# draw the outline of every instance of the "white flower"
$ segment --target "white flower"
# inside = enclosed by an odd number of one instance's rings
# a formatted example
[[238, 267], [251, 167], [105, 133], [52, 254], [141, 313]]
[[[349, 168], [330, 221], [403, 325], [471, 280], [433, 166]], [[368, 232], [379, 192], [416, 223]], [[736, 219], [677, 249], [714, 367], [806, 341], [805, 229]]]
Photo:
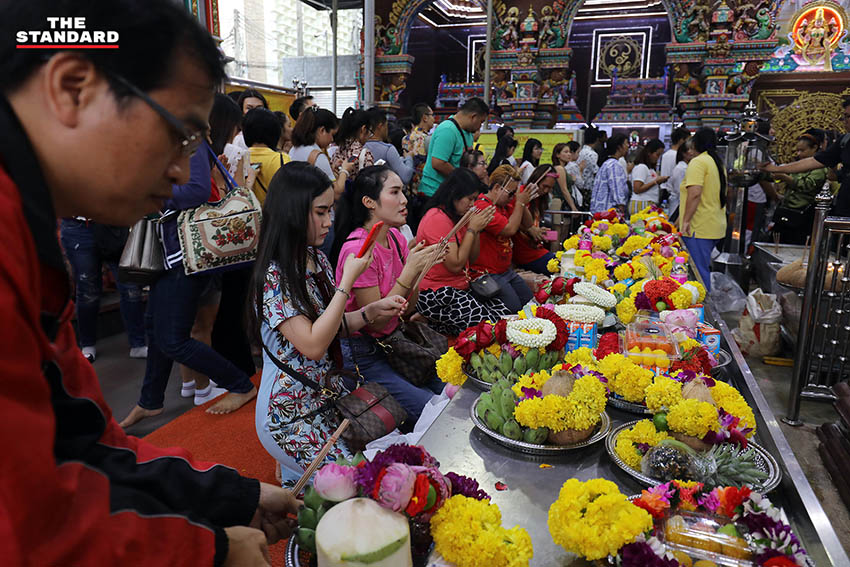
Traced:
[[594, 305], [568, 304], [559, 304], [554, 307], [556, 315], [568, 321], [592, 323], [600, 324], [605, 319], [605, 311]]
[[615, 296], [611, 293], [597, 285], [587, 282], [579, 282], [574, 285], [574, 289], [575, 293], [587, 298], [606, 310], [614, 308], [617, 302]]
[[699, 297], [699, 291], [694, 285], [689, 283], [685, 283], [680, 286], [681, 288], [685, 289], [691, 293], [692, 297], [692, 305], [698, 303]]
[[[533, 348], [545, 347], [555, 339], [557, 334], [555, 325], [551, 321], [544, 319], [535, 317], [533, 318], [508, 321], [506, 328], [506, 337], [513, 344]], [[526, 332], [530, 330], [535, 330], [540, 332], [538, 334]]]

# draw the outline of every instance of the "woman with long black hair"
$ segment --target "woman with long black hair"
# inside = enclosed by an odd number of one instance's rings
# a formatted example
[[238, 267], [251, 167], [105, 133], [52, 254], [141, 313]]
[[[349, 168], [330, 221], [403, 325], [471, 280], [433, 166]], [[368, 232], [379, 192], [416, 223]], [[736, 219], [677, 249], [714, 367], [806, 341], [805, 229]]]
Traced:
[[699, 154], [688, 163], [685, 178], [680, 189], [680, 229], [689, 252], [701, 275], [706, 289], [710, 290], [710, 265], [712, 249], [725, 237], [727, 224], [725, 208], [726, 202], [726, 179], [724, 165], [716, 151], [717, 137], [714, 130], [706, 127], [698, 129], [693, 138], [694, 149]]
[[[335, 200], [330, 179], [318, 168], [302, 162], [293, 162], [282, 167], [273, 180], [263, 210], [263, 224], [251, 286], [256, 303], [250, 313], [253, 328], [264, 346], [263, 371], [256, 407], [255, 420], [258, 437], [265, 448], [281, 466], [281, 476], [284, 483], [296, 481], [313, 460], [337, 426], [329, 413], [313, 413], [327, 402], [327, 392], [317, 392], [280, 370], [270, 358], [271, 354], [295, 371], [307, 376], [335, 394], [344, 395], [353, 387], [330, 370], [341, 367], [342, 357], [337, 336], [344, 318], [348, 332], [358, 332], [370, 321], [397, 316], [406, 305], [402, 296], [390, 295], [353, 312], [344, 313], [356, 279], [373, 263], [372, 248], [361, 259], [349, 254], [340, 260], [340, 277], [335, 281], [332, 265], [319, 248], [327, 237], [331, 224], [329, 212]], [[328, 461], [350, 453], [341, 439], [331, 451]]]
[[539, 166], [539, 162], [543, 152], [542, 142], [535, 138], [529, 138], [525, 143], [522, 156], [517, 166], [522, 184], [526, 184], [531, 176], [532, 171]]
[[656, 168], [664, 151], [664, 144], [658, 138], [649, 140], [639, 151], [631, 175], [633, 191], [629, 204], [630, 214], [635, 214], [650, 205], [658, 205], [660, 201], [660, 187], [667, 181], [668, 177], [658, 175]]
[[505, 164], [510, 165], [509, 159], [513, 154], [518, 143], [513, 137], [503, 137], [497, 144], [492, 157], [487, 168], [488, 174], [491, 174], [499, 166]]

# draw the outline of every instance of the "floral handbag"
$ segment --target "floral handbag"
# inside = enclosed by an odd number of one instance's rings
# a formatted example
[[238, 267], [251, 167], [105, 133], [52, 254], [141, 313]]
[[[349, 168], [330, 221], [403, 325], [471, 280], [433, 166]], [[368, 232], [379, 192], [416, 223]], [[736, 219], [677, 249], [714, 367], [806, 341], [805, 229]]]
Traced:
[[193, 209], [188, 209], [181, 212], [178, 218], [178, 237], [183, 255], [184, 270], [187, 275], [234, 269], [246, 266], [256, 259], [261, 221], [261, 207], [255, 195], [250, 189], [237, 187], [236, 182], [216, 157], [212, 149], [207, 146], [216, 166], [221, 172], [228, 187], [228, 192], [224, 198], [214, 203], [206, 203]]

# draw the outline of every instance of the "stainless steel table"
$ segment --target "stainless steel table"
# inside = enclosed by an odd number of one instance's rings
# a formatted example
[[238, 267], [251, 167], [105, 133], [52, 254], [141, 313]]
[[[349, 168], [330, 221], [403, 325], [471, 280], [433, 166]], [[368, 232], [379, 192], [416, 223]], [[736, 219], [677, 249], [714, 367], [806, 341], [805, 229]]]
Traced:
[[[547, 526], [548, 509], [557, 498], [561, 485], [569, 478], [588, 479], [602, 477], [617, 483], [624, 494], [638, 494], [643, 487], [615, 465], [607, 455], [602, 441], [590, 447], [570, 452], [561, 458], [539, 457], [514, 452], [496, 443], [475, 429], [470, 417], [470, 408], [481, 391], [468, 383], [459, 392], [421, 439], [421, 443], [441, 464], [441, 470], [455, 472], [476, 478], [502, 512], [503, 525], [510, 528], [518, 524], [528, 530], [534, 544], [534, 556], [530, 565], [551, 567], [588, 565], [587, 562], [567, 553], [553, 542]], [[733, 355], [732, 381], [754, 409], [758, 424], [757, 441], [774, 455], [783, 471], [783, 482], [770, 496], [771, 501], [784, 508], [795, 531], [818, 566], [850, 567], [850, 561], [779, 427], [778, 423], [761, 392], [725, 324], [720, 320], [715, 324], [723, 333], [725, 349]], [[614, 428], [623, 422], [641, 418], [635, 415], [608, 408]], [[507, 485], [507, 490], [500, 492], [495, 489], [495, 483], [500, 481]], [[550, 464], [552, 468], [539, 468], [540, 463]], [[707, 316], [712, 319], [709, 307]]]

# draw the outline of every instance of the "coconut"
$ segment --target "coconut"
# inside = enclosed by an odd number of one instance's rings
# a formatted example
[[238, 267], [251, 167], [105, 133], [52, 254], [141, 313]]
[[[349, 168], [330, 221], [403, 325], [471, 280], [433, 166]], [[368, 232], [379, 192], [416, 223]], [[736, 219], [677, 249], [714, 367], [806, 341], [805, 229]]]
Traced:
[[702, 380], [696, 379], [689, 382], [682, 387], [682, 397], [685, 399], [696, 399], [716, 406], [716, 404], [709, 389]]
[[574, 430], [570, 429], [557, 432], [550, 431], [548, 438], [549, 442], [556, 445], [570, 445], [584, 441], [591, 436], [596, 427], [595, 425], [588, 428], [580, 430]]
[[356, 498], [339, 503], [326, 512], [317, 526], [316, 535], [317, 563], [318, 567], [360, 567], [366, 565], [370, 567], [412, 567], [409, 522], [404, 516], [382, 507], [373, 500], [364, 498]]
[[576, 378], [570, 371], [560, 370], [553, 373], [551, 377], [545, 382], [540, 391], [544, 397], [548, 395], [556, 395], [568, 397], [572, 391]]
[[708, 451], [713, 446], [693, 436], [683, 434], [678, 432], [670, 431], [669, 433], [677, 440], [687, 445], [697, 451]]

